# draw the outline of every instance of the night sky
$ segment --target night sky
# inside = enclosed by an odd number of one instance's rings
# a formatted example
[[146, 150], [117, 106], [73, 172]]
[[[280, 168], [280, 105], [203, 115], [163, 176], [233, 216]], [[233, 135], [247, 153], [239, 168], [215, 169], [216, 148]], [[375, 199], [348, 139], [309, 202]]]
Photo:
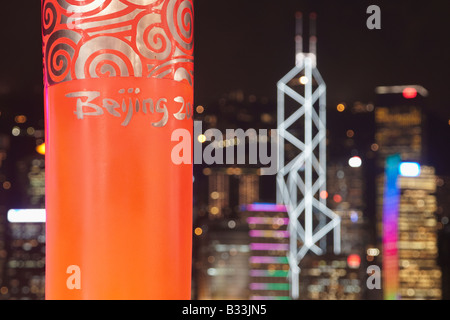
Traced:
[[[294, 15], [296, 11], [310, 12], [315, 11], [318, 15], [318, 67], [327, 83], [330, 107], [340, 102], [352, 103], [357, 100], [366, 101], [373, 99], [375, 87], [381, 85], [421, 84], [430, 91], [429, 106], [446, 117], [450, 117], [448, 105], [448, 76], [450, 72], [450, 24], [448, 20], [450, 12], [448, 2], [435, 0], [427, 1], [356, 1], [244, 0], [211, 1], [196, 0], [196, 97], [200, 103], [206, 103], [227, 90], [240, 88], [246, 92], [275, 98], [277, 81], [294, 66], [295, 49], [294, 44], [295, 20]], [[382, 14], [382, 30], [368, 30], [366, 26], [367, 15], [366, 10], [370, 4], [379, 4]]]
[[[294, 13], [298, 11], [318, 13], [318, 66], [328, 86], [328, 98], [331, 106], [342, 101], [351, 103], [357, 100], [367, 101], [373, 98], [374, 87], [380, 85], [421, 84], [430, 91], [429, 108], [440, 112], [442, 116], [450, 118], [450, 110], [447, 101], [450, 66], [450, 25], [449, 21], [450, 5], [447, 1], [430, 0], [426, 1], [404, 0], [380, 1], [348, 0], [344, 1], [262, 0], [195, 0], [195, 55], [196, 103], [206, 104], [217, 99], [222, 94], [235, 89], [243, 89], [245, 93], [265, 96], [274, 99], [276, 94], [276, 82], [294, 66], [294, 36], [295, 24]], [[27, 1], [26, 8], [20, 8], [15, 0], [2, 3], [3, 8], [0, 12], [2, 46], [0, 64], [0, 93], [19, 91], [24, 94], [39, 91], [42, 86], [40, 19], [40, 1]], [[367, 7], [371, 4], [379, 5], [382, 12], [382, 30], [370, 30], [366, 29]]]
[[[446, 123], [450, 117], [448, 78], [450, 74], [450, 43], [449, 2], [436, 0], [422, 1], [411, 0], [379, 1], [351, 0], [342, 1], [320, 0], [313, 1], [297, 0], [195, 0], [195, 103], [205, 105], [216, 102], [223, 94], [239, 88], [249, 95], [265, 96], [275, 102], [276, 96], [276, 82], [294, 66], [295, 58], [294, 38], [295, 32], [295, 11], [303, 11], [306, 15], [311, 12], [318, 12], [318, 67], [327, 84], [328, 90], [328, 107], [331, 111], [340, 102], [351, 104], [356, 101], [369, 102], [374, 100], [374, 87], [381, 85], [421, 84], [430, 91], [427, 108], [437, 117]], [[0, 12], [2, 48], [0, 52], [0, 99], [16, 94], [22, 97], [28, 97], [27, 102], [13, 107], [43, 112], [42, 62], [40, 20], [40, 1], [33, 0], [20, 9], [16, 1], [5, 2]], [[379, 5], [382, 13], [382, 30], [368, 30], [366, 26], [367, 15], [366, 10], [370, 4]]]

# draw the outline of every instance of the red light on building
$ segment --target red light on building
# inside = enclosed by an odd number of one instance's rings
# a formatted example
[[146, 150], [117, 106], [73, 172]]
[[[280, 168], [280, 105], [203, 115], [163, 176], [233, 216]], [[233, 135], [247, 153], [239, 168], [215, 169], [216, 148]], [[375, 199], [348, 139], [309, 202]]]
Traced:
[[342, 202], [342, 198], [339, 194], [335, 194], [337, 195], [334, 195], [333, 200], [337, 203], [338, 203]]
[[351, 254], [353, 255], [349, 255], [347, 259], [347, 263], [350, 268], [355, 269], [359, 268], [360, 264], [361, 264], [361, 260], [360, 256], [356, 254]]
[[403, 91], [403, 97], [407, 99], [413, 99], [417, 97], [417, 90], [413, 88], [405, 88]]

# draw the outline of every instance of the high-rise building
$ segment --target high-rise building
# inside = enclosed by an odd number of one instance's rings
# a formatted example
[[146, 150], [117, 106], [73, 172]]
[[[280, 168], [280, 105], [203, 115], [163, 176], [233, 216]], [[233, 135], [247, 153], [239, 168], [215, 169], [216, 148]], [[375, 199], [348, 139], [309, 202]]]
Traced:
[[441, 271], [438, 265], [437, 224], [435, 214], [437, 206], [436, 197], [436, 179], [434, 168], [402, 162], [399, 155], [394, 155], [387, 158], [386, 174], [383, 180], [384, 194], [382, 204], [382, 255], [384, 299], [441, 299]]
[[[4, 279], [7, 292], [5, 296], [9, 299], [44, 299], [45, 267], [45, 223], [22, 223], [8, 222], [6, 248], [8, 254]], [[45, 209], [45, 163], [44, 156], [32, 149], [31, 153], [20, 158], [15, 163], [15, 169], [14, 190], [16, 193], [16, 200], [10, 204], [9, 209]], [[26, 139], [30, 137], [22, 137]], [[35, 140], [33, 136], [31, 140]]]
[[199, 215], [207, 214], [209, 219], [216, 219], [227, 218], [235, 216], [240, 212], [240, 206], [245, 204], [257, 202], [259, 200], [260, 184], [260, 177], [257, 169], [241, 167], [230, 167], [226, 167], [204, 168], [198, 179], [198, 184], [202, 184], [197, 188], [202, 189], [202, 197], [198, 200], [202, 205], [206, 206], [206, 213], [204, 211]]
[[218, 218], [223, 217], [225, 211], [229, 208], [230, 184], [230, 176], [224, 171], [218, 171], [211, 173], [208, 177], [208, 187], [209, 201], [208, 210], [211, 217], [216, 217]]
[[248, 286], [249, 280], [248, 263], [250, 254], [248, 233], [248, 229], [246, 224], [238, 220], [228, 219], [213, 219], [202, 223], [196, 222], [194, 231], [195, 235], [194, 266], [194, 298], [201, 300], [247, 300], [249, 295]]
[[328, 199], [328, 207], [341, 217], [341, 254], [337, 255], [329, 253], [322, 256], [307, 255], [300, 266], [301, 270], [300, 277], [300, 299], [309, 300], [355, 300], [363, 298], [365, 285], [366, 271], [365, 253], [369, 242], [367, 221], [364, 213], [365, 209], [364, 195], [365, 189], [363, 170], [359, 162], [355, 164], [350, 161], [351, 166], [347, 161], [333, 163], [328, 165], [327, 190], [320, 196]]
[[[250, 295], [250, 243], [249, 226], [246, 220], [246, 214], [240, 210], [242, 206], [261, 201], [261, 193], [265, 192], [274, 197], [274, 189], [260, 187], [272, 178], [261, 176], [258, 169], [263, 165], [240, 164], [236, 165], [224, 165], [214, 164], [210, 166], [198, 165], [194, 167], [194, 202], [193, 297], [197, 299], [249, 299]], [[251, 129], [269, 128], [275, 126], [275, 118], [272, 113], [275, 109], [270, 104], [267, 98], [250, 95], [246, 95], [239, 90], [222, 96], [217, 102], [206, 105], [200, 105], [195, 108], [196, 112], [195, 118], [202, 121], [203, 131], [213, 128], [221, 130], [224, 140], [211, 142], [215, 148], [221, 148], [225, 155], [229, 148], [235, 148], [235, 155], [238, 145], [254, 142], [253, 137], [248, 137], [241, 141], [237, 138], [226, 137], [226, 129]], [[205, 148], [210, 142], [205, 142], [201, 145]]]
[[429, 93], [422, 87], [418, 86], [395, 86], [393, 87], [379, 87], [376, 89], [377, 95], [377, 104], [375, 110], [375, 115], [376, 131], [375, 136], [376, 142], [379, 148], [377, 158], [377, 164], [380, 168], [384, 167], [387, 155], [400, 154], [403, 161], [414, 161], [423, 162], [425, 144], [424, 127], [425, 119], [423, 111], [424, 100]]
[[[340, 164], [332, 164], [328, 166], [328, 175], [327, 192], [323, 196], [328, 198], [329, 207], [341, 217], [341, 252], [345, 255], [357, 254], [361, 256], [364, 255], [368, 241], [366, 218], [364, 214], [365, 208], [364, 195], [365, 191], [365, 187], [363, 171], [360, 163], [352, 166], [345, 162]], [[356, 161], [360, 161], [360, 157], [355, 157]]]
[[[300, 265], [300, 299], [316, 300], [323, 299], [360, 299], [369, 298], [365, 283], [367, 278], [366, 269], [372, 257], [366, 257], [367, 248], [372, 246], [374, 233], [371, 221], [373, 216], [371, 198], [372, 187], [370, 178], [372, 173], [373, 161], [376, 150], [374, 142], [374, 105], [370, 102], [365, 103], [357, 101], [353, 104], [339, 104], [327, 122], [328, 131], [327, 138], [328, 161], [327, 168], [327, 189], [319, 195], [327, 200], [327, 206], [341, 218], [341, 255], [332, 255], [332, 250], [328, 249], [326, 254], [321, 256], [307, 255]], [[320, 242], [321, 248], [326, 244]]]
[[376, 133], [375, 137], [378, 148], [377, 167], [377, 231], [382, 261], [375, 261], [382, 267], [383, 283], [383, 294], [385, 299], [441, 299], [441, 272], [437, 264], [438, 254], [437, 244], [436, 201], [436, 179], [434, 168], [425, 165], [426, 144], [425, 119], [423, 108], [427, 91], [420, 86], [377, 87], [377, 101], [375, 112]]
[[195, 209], [196, 213], [196, 218], [194, 222], [194, 263], [193, 296], [197, 299], [248, 299], [250, 275], [249, 271], [250, 243], [248, 224], [245, 216], [241, 210], [242, 201], [256, 202], [259, 198], [259, 177], [256, 169], [242, 167], [214, 167], [212, 168], [204, 168], [201, 174], [197, 174], [197, 188], [202, 191], [197, 205]]
[[246, 218], [249, 228], [250, 246], [249, 269], [250, 280], [249, 287], [251, 300], [290, 300], [289, 269], [288, 255], [289, 251], [289, 232], [287, 229], [289, 222], [286, 206], [266, 203], [256, 203], [242, 206], [242, 211]]
[[[1, 96], [0, 103], [0, 242], [0, 299], [43, 299], [44, 295], [45, 232], [44, 223], [32, 224], [11, 222], [7, 220], [8, 212], [12, 209], [41, 209], [45, 207], [45, 196], [44, 175], [45, 170], [44, 151], [36, 147], [44, 143], [44, 125], [42, 109], [36, 108], [29, 109], [29, 105], [35, 105], [37, 101], [42, 101], [42, 97], [34, 95], [9, 95]], [[2, 270], [2, 259], [4, 263]]]
[[437, 220], [439, 256], [439, 263], [442, 273], [442, 300], [450, 300], [450, 292], [448, 284], [450, 283], [450, 207], [450, 177], [437, 177], [437, 190], [436, 194], [438, 206], [437, 211]]
[[419, 177], [400, 177], [399, 182], [399, 186], [401, 191], [399, 213], [399, 241], [398, 245], [399, 253], [399, 274], [400, 294], [402, 299], [412, 298], [417, 299], [441, 299], [441, 271], [437, 263], [438, 256], [437, 235], [437, 223], [435, 215], [437, 205], [435, 193], [436, 191], [436, 179], [434, 168], [422, 166]]
[[364, 283], [361, 277], [361, 258], [358, 254], [346, 255], [337, 255], [329, 253], [322, 256], [315, 256], [309, 255], [305, 257], [301, 265], [300, 282], [300, 300], [356, 300], [361, 299]]
[[259, 201], [260, 194], [259, 181], [259, 176], [255, 174], [248, 174], [239, 176], [239, 198], [238, 202], [240, 206], [253, 203]]
[[[8, 221], [6, 230], [8, 235], [6, 249], [8, 253], [5, 276], [5, 298], [10, 299], [30, 299], [35, 300], [44, 299], [45, 281], [45, 223], [20, 223]], [[18, 196], [13, 208], [9, 208], [8, 213], [14, 209], [45, 209], [45, 161], [43, 155], [39, 154], [35, 150], [32, 154], [16, 160], [15, 190]]]
[[8, 222], [8, 231], [10, 235], [10, 239], [8, 249], [8, 259], [7, 263], [4, 296], [8, 299], [21, 299], [42, 300], [45, 296], [45, 223], [24, 223]]

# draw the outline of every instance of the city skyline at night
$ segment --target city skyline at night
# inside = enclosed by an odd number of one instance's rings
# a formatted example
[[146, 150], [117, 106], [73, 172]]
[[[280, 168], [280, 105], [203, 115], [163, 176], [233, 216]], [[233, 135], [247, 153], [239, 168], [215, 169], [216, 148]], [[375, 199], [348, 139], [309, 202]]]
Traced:
[[[241, 0], [215, 1], [193, 0], [195, 9], [194, 34], [193, 105], [186, 104], [186, 116], [176, 120], [193, 120], [204, 129], [266, 131], [268, 135], [212, 138], [193, 130], [193, 147], [209, 148], [210, 154], [237, 155], [245, 149], [244, 159], [250, 158], [250, 146], [268, 142], [279, 124], [277, 83], [296, 64], [296, 16], [317, 17], [317, 62], [322, 82], [299, 71], [287, 83], [299, 94], [311, 79], [313, 89], [326, 84], [321, 103], [322, 117], [311, 118], [311, 145], [315, 135], [321, 136], [320, 161], [296, 167], [300, 181], [295, 188], [296, 209], [309, 192], [319, 208], [311, 208], [308, 234], [320, 233], [322, 237], [311, 244], [303, 238], [306, 228], [292, 229], [291, 209], [283, 196], [277, 195], [277, 174], [264, 175], [259, 162], [193, 163], [192, 200], [192, 225], [192, 298], [203, 300], [273, 300], [450, 299], [450, 205], [448, 199], [450, 188], [450, 113], [448, 93], [450, 48], [448, 16], [449, 4], [436, 1], [335, 1], [285, 0], [281, 2]], [[1, 13], [4, 40], [15, 50], [2, 50], [0, 62], [0, 299], [44, 299], [44, 265], [46, 248], [45, 223], [8, 221], [8, 213], [28, 209], [45, 209], [46, 141], [42, 68], [41, 4], [34, 0], [20, 18], [11, 2], [5, 4], [10, 14]], [[368, 266], [380, 267], [383, 280], [381, 291], [366, 286]], [[292, 230], [299, 236], [295, 243], [299, 248], [307, 242], [309, 246], [295, 267], [289, 250]], [[381, 11], [381, 29], [368, 29], [369, 5], [378, 5]], [[171, 183], [179, 181], [175, 174], [166, 179], [157, 170], [136, 166], [149, 181], [156, 176]], [[336, 235], [318, 232], [328, 218], [336, 220]], [[150, 218], [149, 228], [155, 239], [170, 239], [170, 233], [160, 231]], [[138, 112], [148, 114], [143, 99], [134, 106], [130, 98], [129, 110], [140, 120]], [[308, 125], [297, 119], [290, 124], [301, 141]], [[149, 112], [164, 113], [163, 120], [172, 119], [169, 109], [161, 110], [152, 100]], [[102, 104], [111, 114], [125, 112], [126, 102], [121, 105], [114, 100], [118, 108]], [[297, 156], [292, 144], [282, 142], [287, 159]], [[114, 181], [129, 181], [124, 168], [118, 166]], [[299, 107], [293, 99], [286, 98], [286, 115]], [[85, 95], [66, 108], [78, 108], [90, 97]], [[19, 38], [6, 30], [7, 25], [14, 26], [23, 36]], [[321, 207], [329, 210], [325, 220], [319, 220]], [[311, 27], [305, 17], [305, 44]], [[156, 155], [141, 142], [135, 146], [147, 150], [152, 158]], [[314, 173], [309, 185], [305, 185], [308, 170]], [[327, 184], [321, 189], [314, 183], [315, 178]], [[123, 239], [119, 247], [127, 249], [129, 239]], [[289, 296], [296, 285], [300, 296]], [[292, 267], [299, 273], [292, 283]], [[183, 175], [190, 183], [191, 170]], [[129, 201], [130, 210], [139, 206]], [[299, 221], [306, 216], [306, 211], [299, 214]], [[293, 185], [290, 174], [285, 180]], [[327, 126], [317, 125], [323, 119]], [[103, 109], [98, 99], [97, 109]]]

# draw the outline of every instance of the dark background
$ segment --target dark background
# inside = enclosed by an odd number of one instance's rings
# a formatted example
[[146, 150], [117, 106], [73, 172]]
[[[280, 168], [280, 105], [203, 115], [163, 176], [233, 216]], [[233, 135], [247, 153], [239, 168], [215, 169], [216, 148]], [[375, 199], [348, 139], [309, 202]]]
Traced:
[[[194, 0], [195, 8], [195, 104], [207, 106], [217, 101], [221, 95], [237, 89], [242, 90], [248, 95], [264, 96], [274, 103], [276, 96], [276, 82], [294, 66], [295, 58], [294, 38], [295, 32], [295, 12], [301, 10], [306, 17], [309, 12], [318, 12], [318, 67], [327, 84], [328, 111], [333, 111], [338, 103], [373, 102], [375, 98], [374, 87], [381, 85], [395, 85], [420, 84], [430, 91], [425, 112], [429, 121], [426, 163], [435, 166], [439, 175], [450, 175], [450, 152], [447, 144], [450, 139], [450, 115], [448, 79], [450, 72], [450, 25], [448, 21], [450, 6], [449, 2], [436, 0], [422, 1], [412, 0], [380, 1], [348, 0], [344, 1], [266, 0]], [[5, 115], [26, 113], [32, 125], [43, 128], [43, 102], [40, 1], [29, 1], [25, 4], [13, 1], [2, 2], [0, 14], [2, 45], [0, 51], [0, 105]], [[373, 3], [381, 7], [382, 30], [370, 30], [366, 28], [367, 7]], [[331, 128], [341, 121], [335, 113], [329, 113], [328, 122]], [[0, 121], [0, 132], [10, 133], [11, 127]], [[367, 140], [367, 146], [374, 142]]]
[[[447, 104], [450, 47], [449, 42], [450, 26], [448, 22], [450, 5], [446, 2], [434, 0], [428, 1], [341, 1], [241, 0], [214, 1], [196, 0], [195, 14], [196, 60], [196, 97], [199, 103], [206, 103], [225, 91], [239, 88], [257, 95], [267, 95], [274, 99], [276, 92], [275, 83], [294, 66], [295, 58], [294, 40], [295, 22], [295, 11], [318, 12], [318, 66], [328, 86], [328, 97], [330, 106], [349, 99], [366, 101], [371, 98], [375, 87], [380, 85], [421, 84], [432, 92], [429, 99], [430, 107], [446, 118], [450, 117], [450, 109]], [[367, 30], [367, 7], [372, 4], [380, 5], [382, 15], [382, 30]]]
[[[274, 98], [276, 93], [275, 83], [294, 66], [294, 48], [295, 12], [299, 10], [305, 12], [318, 12], [318, 66], [328, 85], [328, 93], [330, 105], [350, 99], [365, 100], [373, 96], [373, 88], [378, 85], [421, 84], [432, 92], [429, 99], [430, 107], [444, 117], [450, 118], [450, 109], [447, 105], [450, 46], [449, 41], [450, 30], [449, 15], [450, 6], [449, 2], [436, 0], [424, 1], [411, 0], [381, 1], [348, 0], [344, 1], [258, 0], [195, 0], [195, 38], [196, 98], [199, 103], [208, 103], [224, 92], [234, 89], [242, 89], [247, 92]], [[0, 95], [15, 90], [24, 95], [42, 91], [42, 67], [40, 21], [40, 1], [33, 0], [25, 4], [12, 1], [3, 2], [0, 13], [2, 46], [0, 53]], [[382, 12], [382, 30], [370, 30], [366, 29], [367, 7], [371, 4], [379, 5]]]
[[[216, 99], [221, 94], [233, 89], [242, 89], [247, 92], [274, 98], [276, 93], [275, 83], [294, 66], [294, 48], [295, 12], [300, 10], [306, 13], [314, 11], [318, 13], [318, 66], [328, 85], [328, 93], [330, 105], [350, 99], [365, 100], [373, 96], [373, 88], [378, 85], [421, 84], [432, 92], [429, 99], [430, 108], [450, 119], [450, 109], [447, 105], [450, 46], [449, 41], [450, 29], [449, 16], [450, 4], [445, 1], [433, 0], [427, 1], [407, 0], [385, 1], [343, 0], [339, 1], [323, 0], [308, 1], [296, 0], [195, 0], [195, 38], [196, 98], [199, 103], [207, 103]], [[2, 44], [0, 54], [0, 95], [14, 90], [24, 95], [42, 91], [42, 65], [40, 19], [40, 0], [21, 3], [14, 1], [3, 2], [0, 14]], [[370, 30], [366, 29], [367, 7], [371, 4], [379, 5], [382, 12], [382, 30]]]

